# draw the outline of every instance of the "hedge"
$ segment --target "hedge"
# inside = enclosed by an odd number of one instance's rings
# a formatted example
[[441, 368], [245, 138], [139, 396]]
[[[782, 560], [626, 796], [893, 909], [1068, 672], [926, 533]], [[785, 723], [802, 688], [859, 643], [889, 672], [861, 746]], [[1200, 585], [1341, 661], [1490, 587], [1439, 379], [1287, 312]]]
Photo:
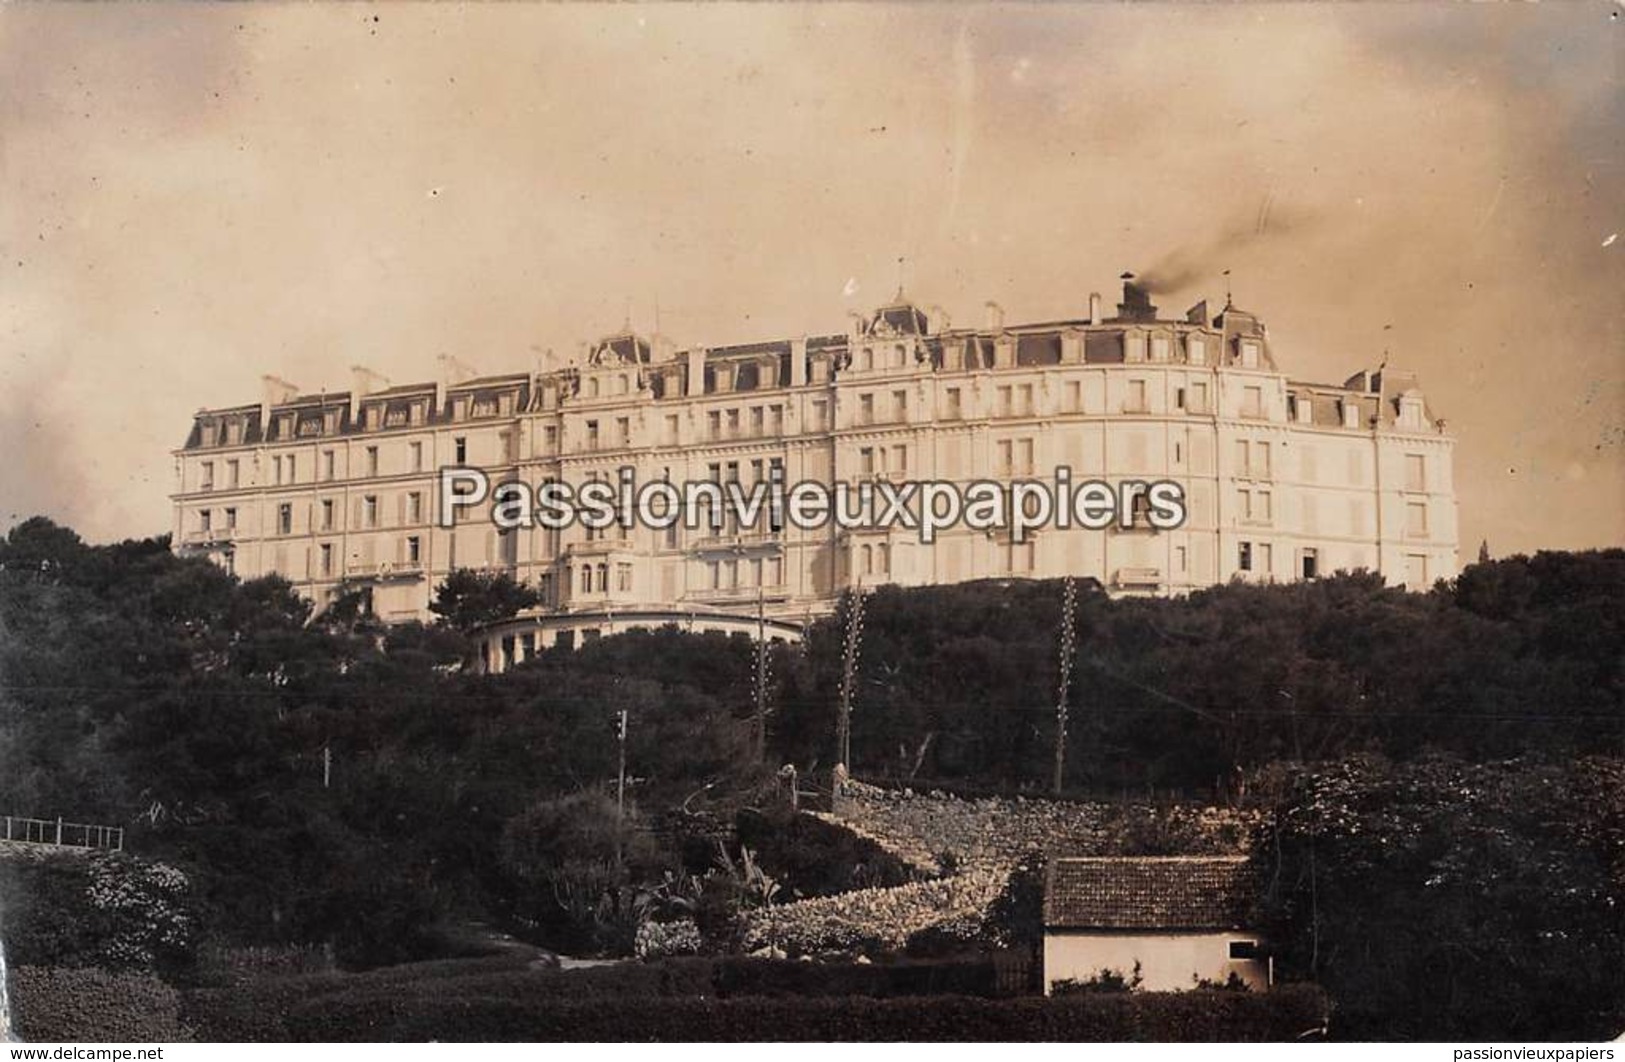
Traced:
[[885, 1042], [890, 1041], [1289, 1041], [1324, 1022], [1325, 997], [1311, 986], [1293, 986], [1266, 993], [1203, 991], [998, 1000], [948, 996], [889, 999], [847, 998], [747, 998], [656, 997], [609, 1007], [602, 1001], [498, 998], [452, 995], [413, 999], [382, 993], [353, 993], [299, 1003], [287, 1016], [287, 1031], [295, 1041], [586, 1041], [590, 1042], [789, 1041]]
[[181, 994], [152, 974], [115, 973], [93, 968], [19, 966], [10, 970], [9, 985], [17, 1033], [27, 1042], [179, 1042], [193, 1039], [180, 1014]]

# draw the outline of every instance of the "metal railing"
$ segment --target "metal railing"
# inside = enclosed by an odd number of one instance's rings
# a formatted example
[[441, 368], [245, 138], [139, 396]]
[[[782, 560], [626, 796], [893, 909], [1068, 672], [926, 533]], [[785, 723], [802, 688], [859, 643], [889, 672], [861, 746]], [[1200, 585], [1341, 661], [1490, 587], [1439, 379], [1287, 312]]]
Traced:
[[0, 840], [11, 842], [88, 849], [123, 851], [125, 828], [68, 822], [60, 818], [53, 821], [22, 817], [4, 816], [0, 821], [4, 825]]

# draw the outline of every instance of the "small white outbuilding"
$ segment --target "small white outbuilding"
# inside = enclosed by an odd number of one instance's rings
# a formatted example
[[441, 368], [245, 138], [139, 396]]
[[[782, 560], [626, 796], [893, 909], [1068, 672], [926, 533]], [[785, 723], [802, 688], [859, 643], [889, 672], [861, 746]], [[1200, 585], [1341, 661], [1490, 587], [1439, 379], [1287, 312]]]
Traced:
[[1139, 988], [1150, 991], [1173, 991], [1193, 988], [1204, 982], [1224, 985], [1233, 974], [1253, 990], [1267, 988], [1272, 976], [1261, 936], [1245, 927], [1253, 895], [1247, 858], [1239, 856], [1053, 858], [1047, 863], [1045, 883], [1043, 969], [1046, 995], [1061, 981], [1091, 982], [1107, 970], [1131, 980], [1138, 965]]

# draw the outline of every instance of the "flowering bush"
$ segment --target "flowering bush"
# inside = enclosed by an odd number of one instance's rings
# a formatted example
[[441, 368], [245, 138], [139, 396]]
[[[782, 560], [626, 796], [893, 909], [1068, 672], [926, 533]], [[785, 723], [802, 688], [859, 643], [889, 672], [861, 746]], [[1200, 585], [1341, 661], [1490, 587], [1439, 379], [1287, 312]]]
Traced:
[[115, 970], [146, 970], [184, 963], [193, 945], [194, 919], [189, 907], [190, 882], [182, 872], [166, 864], [114, 857], [92, 859], [86, 893], [92, 916], [103, 928], [99, 949], [102, 966]]
[[649, 958], [698, 954], [701, 946], [701, 936], [697, 926], [691, 919], [670, 922], [644, 922], [637, 929], [634, 946], [635, 954], [640, 958]]

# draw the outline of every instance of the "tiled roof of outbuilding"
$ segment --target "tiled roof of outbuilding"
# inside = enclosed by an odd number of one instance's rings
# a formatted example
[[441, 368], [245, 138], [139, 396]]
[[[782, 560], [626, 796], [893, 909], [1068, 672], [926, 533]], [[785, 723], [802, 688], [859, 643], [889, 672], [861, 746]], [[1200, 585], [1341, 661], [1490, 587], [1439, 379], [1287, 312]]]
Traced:
[[1103, 857], [1051, 859], [1047, 869], [1044, 903], [1044, 925], [1052, 928], [1134, 930], [1181, 930], [1238, 928], [1245, 922], [1251, 899], [1251, 876], [1246, 857], [1238, 856], [1185, 857]]

